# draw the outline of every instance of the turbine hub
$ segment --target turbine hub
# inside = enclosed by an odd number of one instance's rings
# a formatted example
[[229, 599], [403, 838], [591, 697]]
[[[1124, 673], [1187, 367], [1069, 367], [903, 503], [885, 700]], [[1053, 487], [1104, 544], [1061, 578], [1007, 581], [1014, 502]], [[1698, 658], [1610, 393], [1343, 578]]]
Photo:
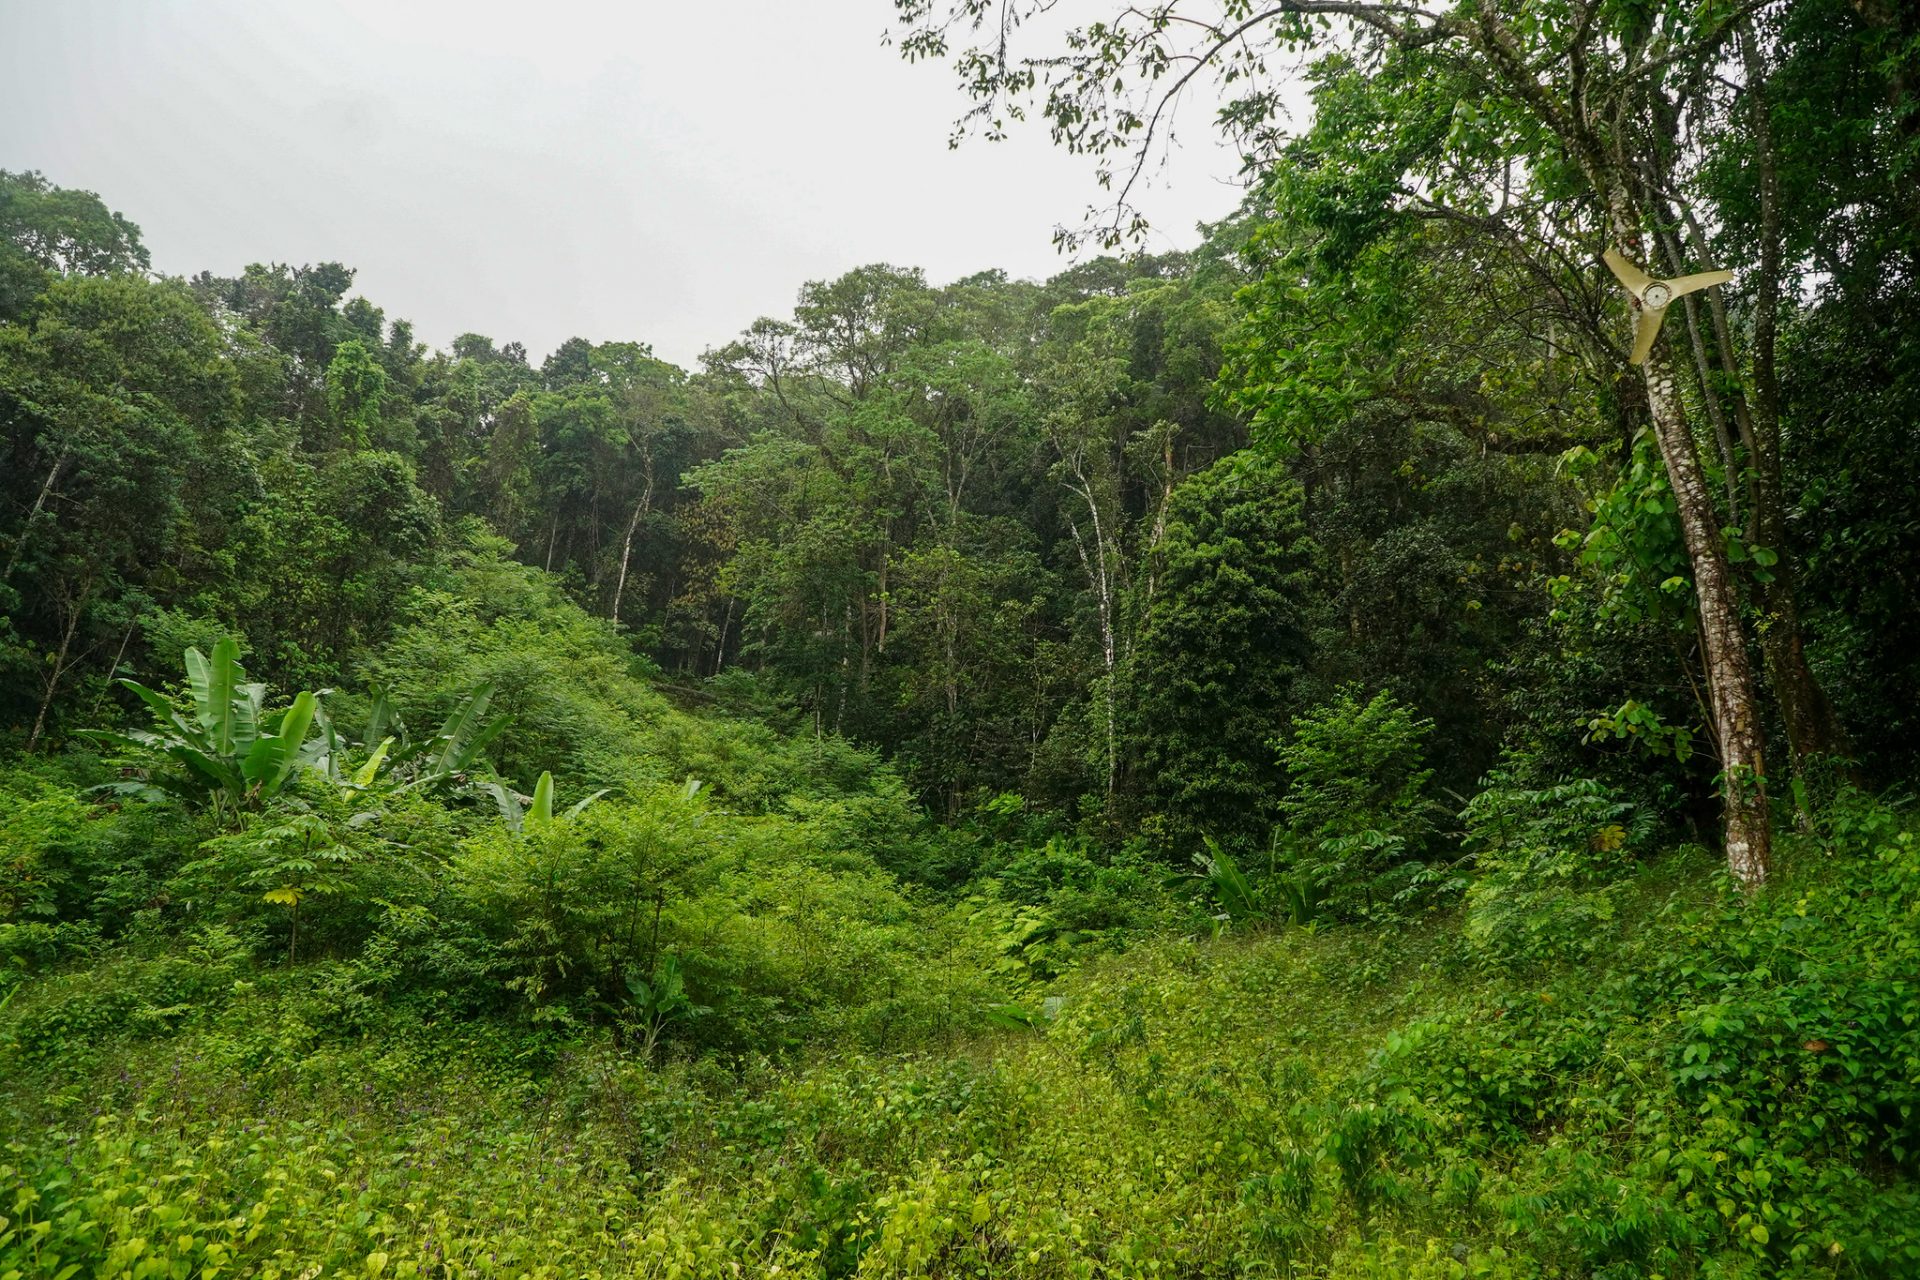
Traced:
[[1669, 285], [1661, 281], [1653, 281], [1644, 288], [1640, 300], [1645, 308], [1657, 310], [1666, 307], [1672, 300], [1673, 294]]

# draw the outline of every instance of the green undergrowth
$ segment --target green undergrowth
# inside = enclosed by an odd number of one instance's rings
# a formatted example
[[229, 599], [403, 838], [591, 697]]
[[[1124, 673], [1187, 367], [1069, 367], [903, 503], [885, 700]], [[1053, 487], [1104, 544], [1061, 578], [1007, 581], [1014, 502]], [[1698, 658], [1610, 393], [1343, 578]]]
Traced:
[[649, 1068], [600, 1032], [438, 1016], [427, 1006], [355, 1006], [337, 963], [271, 971], [197, 954], [131, 956], [27, 980], [0, 1013], [2, 1276], [931, 1276], [1724, 1277], [1920, 1275], [1920, 1115], [1920, 841], [1881, 825], [1844, 842], [1804, 843], [1782, 880], [1753, 904], [1712, 883], [1704, 855], [1676, 853], [1620, 888], [1609, 925], [1577, 964], [1519, 968], [1469, 944], [1457, 914], [1402, 927], [1296, 928], [1216, 938], [1161, 937], [1090, 963], [1023, 997], [1036, 1025], [934, 1038], [908, 1054], [839, 1043], [780, 1056], [681, 1053]]

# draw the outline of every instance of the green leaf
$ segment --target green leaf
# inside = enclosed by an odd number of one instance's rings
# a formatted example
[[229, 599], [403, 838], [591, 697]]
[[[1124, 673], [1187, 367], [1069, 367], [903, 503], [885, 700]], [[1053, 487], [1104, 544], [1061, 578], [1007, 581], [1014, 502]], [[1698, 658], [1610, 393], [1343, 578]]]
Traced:
[[190, 687], [193, 693], [200, 722], [209, 736], [214, 754], [227, 754], [234, 746], [234, 700], [237, 682], [243, 677], [238, 662], [238, 644], [230, 635], [217, 642], [210, 660], [196, 648], [189, 648], [185, 655]]
[[495, 800], [504, 821], [508, 828], [516, 833], [522, 831], [524, 824], [524, 810], [517, 795], [508, 786], [496, 781], [485, 781], [481, 785]]
[[553, 779], [550, 771], [543, 771], [536, 783], [525, 823], [530, 830], [550, 826], [553, 819]]
[[351, 780], [353, 786], [363, 789], [371, 786], [378, 776], [394, 743], [394, 738], [389, 736], [382, 739], [367, 759], [353, 774]]
[[372, 699], [366, 731], [366, 741], [371, 742], [386, 740], [391, 741], [388, 732], [389, 723], [397, 724], [397, 718], [393, 716], [388, 694], [382, 686], [375, 685], [372, 690]]
[[574, 817], [600, 798], [609, 793], [610, 788], [603, 788], [597, 790], [570, 806], [561, 816], [566, 819]]
[[302, 691], [288, 709], [278, 715], [274, 732], [258, 737], [241, 761], [241, 772], [262, 798], [273, 796], [279, 791], [298, 765], [298, 755], [315, 715], [317, 700], [311, 691]]
[[131, 679], [122, 679], [120, 683], [131, 690], [142, 699], [162, 724], [173, 729], [178, 737], [203, 746], [208, 742], [204, 733], [197, 730], [180, 716], [172, 702], [163, 695]]
[[272, 781], [270, 793], [278, 790], [298, 764], [297, 755], [317, 714], [318, 702], [316, 695], [309, 691], [302, 691], [280, 720], [275, 737], [282, 745], [276, 774]]
[[237, 685], [232, 707], [232, 734], [231, 751], [243, 755], [260, 735], [268, 687], [263, 683], [254, 682]]
[[428, 785], [469, 769], [476, 762], [487, 745], [510, 725], [512, 717], [500, 716], [491, 721], [482, 721], [495, 688], [489, 683], [479, 686], [457, 706], [432, 742], [433, 758], [412, 785]]

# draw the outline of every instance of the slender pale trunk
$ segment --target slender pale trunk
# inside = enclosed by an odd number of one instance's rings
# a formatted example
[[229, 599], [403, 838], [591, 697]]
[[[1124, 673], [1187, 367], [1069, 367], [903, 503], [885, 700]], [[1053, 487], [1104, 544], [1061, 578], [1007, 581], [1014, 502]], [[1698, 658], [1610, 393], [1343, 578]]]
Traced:
[[722, 624], [717, 638], [715, 659], [711, 675], [718, 676], [724, 667], [724, 655], [728, 634], [730, 630], [734, 605], [734, 600], [730, 596], [727, 600]]
[[20, 528], [20, 533], [11, 551], [5, 569], [0, 571], [0, 583], [8, 582], [17, 565], [33, 525], [43, 509], [70, 455], [70, 446], [64, 446], [56, 459], [40, 489], [34, 502]]
[[1090, 484], [1075, 470], [1081, 487], [1075, 490], [1086, 504], [1093, 527], [1093, 549], [1090, 555], [1077, 523], [1069, 516], [1068, 522], [1078, 555], [1096, 596], [1104, 672], [1104, 711], [1107, 765], [1106, 792], [1111, 797], [1117, 786], [1117, 641], [1114, 614], [1114, 592], [1109, 570], [1109, 559], [1099, 507]]
[[130, 621], [108, 670], [108, 679], [94, 705], [92, 715], [97, 718], [108, 691], [111, 687], [113, 679], [120, 667], [134, 632], [137, 628], [139, 620], [137, 616], [134, 620]]
[[[1728, 511], [1735, 524], [1740, 521], [1739, 481], [1742, 468], [1734, 444], [1734, 438], [1720, 390], [1716, 385], [1701, 322], [1698, 300], [1693, 294], [1681, 299], [1701, 404], [1709, 417], [1721, 460]], [[1672, 276], [1686, 275], [1688, 268], [1675, 237], [1663, 230], [1659, 235]]]
[[69, 659], [72, 641], [84, 611], [85, 602], [90, 590], [90, 584], [73, 604], [53, 662], [46, 678], [43, 694], [26, 747], [27, 754], [34, 752], [43, 736], [52, 701], [63, 678], [70, 666]]
[[[1726, 854], [1730, 870], [1745, 890], [1754, 891], [1767, 881], [1771, 863], [1770, 824], [1766, 795], [1762, 728], [1735, 588], [1719, 521], [1679, 395], [1672, 363], [1663, 344], [1657, 342], [1642, 369], [1649, 410], [1674, 497], [1693, 574], [1713, 727], [1721, 758]], [[1630, 259], [1647, 261], [1638, 219], [1627, 200], [1623, 184], [1607, 183], [1612, 231]]]
[[637, 527], [649, 509], [654, 486], [653, 469], [649, 458], [646, 470], [646, 481], [641, 498], [634, 509], [625, 532], [622, 553], [610, 615], [611, 621], [617, 625], [620, 617], [620, 609], [629, 567], [632, 544]]
[[629, 569], [632, 543], [635, 531], [642, 515], [642, 506], [636, 505], [625, 532], [622, 550], [610, 612], [610, 620], [617, 625], [620, 619], [620, 610]]

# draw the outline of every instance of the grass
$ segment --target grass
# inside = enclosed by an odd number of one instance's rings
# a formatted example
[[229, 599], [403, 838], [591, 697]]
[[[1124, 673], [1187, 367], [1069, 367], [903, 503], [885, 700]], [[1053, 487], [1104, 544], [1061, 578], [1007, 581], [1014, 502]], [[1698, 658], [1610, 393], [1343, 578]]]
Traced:
[[[648, 1068], [595, 1034], [563, 1041], [503, 1022], [458, 1022], [391, 1005], [348, 1016], [340, 966], [206, 974], [177, 991], [169, 957], [127, 958], [32, 983], [4, 1014], [5, 1112], [0, 1276], [1240, 1276], [1394, 1277], [1904, 1275], [1920, 1273], [1908, 1122], [1882, 1112], [1915, 1094], [1915, 1004], [1895, 990], [1890, 1024], [1843, 1046], [1886, 977], [1915, 953], [1914, 849], [1881, 858], [1876, 913], [1846, 918], [1870, 870], [1809, 863], [1756, 909], [1724, 902], [1697, 859], [1669, 861], [1626, 886], [1614, 931], [1585, 962], [1525, 972], [1489, 972], [1448, 915], [1396, 930], [1339, 928], [1155, 941], [1086, 966], [1054, 984], [1056, 1016], [1037, 1028], [970, 1037], [939, 1053], [880, 1055], [821, 1049], [780, 1059], [676, 1060]], [[1817, 1056], [1798, 1041], [1821, 1015], [1840, 1020]], [[1824, 1013], [1792, 1003], [1820, 989], [1848, 1003]], [[1781, 938], [1800, 950], [1798, 974], [1785, 977]]]

